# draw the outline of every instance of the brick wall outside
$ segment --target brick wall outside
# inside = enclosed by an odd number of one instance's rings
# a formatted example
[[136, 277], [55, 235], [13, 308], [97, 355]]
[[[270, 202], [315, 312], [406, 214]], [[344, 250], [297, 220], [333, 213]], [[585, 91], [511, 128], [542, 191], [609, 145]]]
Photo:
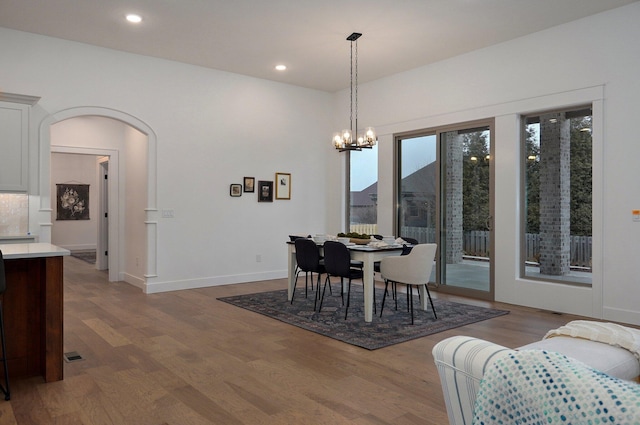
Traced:
[[540, 116], [540, 265], [540, 273], [548, 275], [567, 275], [570, 271], [570, 126], [569, 120], [565, 118], [564, 113], [553, 113]]

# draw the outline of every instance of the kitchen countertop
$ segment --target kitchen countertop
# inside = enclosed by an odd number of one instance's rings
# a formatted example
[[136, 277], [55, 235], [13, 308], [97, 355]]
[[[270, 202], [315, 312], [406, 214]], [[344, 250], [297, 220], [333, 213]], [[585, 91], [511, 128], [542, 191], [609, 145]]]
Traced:
[[47, 243], [19, 243], [15, 244], [0, 244], [0, 251], [2, 251], [3, 257], [6, 260], [14, 259], [35, 258], [47, 257], [64, 256], [70, 255], [70, 251], [66, 249]]

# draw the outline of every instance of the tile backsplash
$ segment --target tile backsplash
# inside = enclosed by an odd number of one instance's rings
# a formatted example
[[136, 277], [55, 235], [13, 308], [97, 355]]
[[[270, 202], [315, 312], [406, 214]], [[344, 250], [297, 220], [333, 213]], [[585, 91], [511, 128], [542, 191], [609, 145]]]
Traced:
[[23, 236], [28, 234], [28, 208], [29, 202], [27, 194], [11, 193], [0, 193], [0, 236]]

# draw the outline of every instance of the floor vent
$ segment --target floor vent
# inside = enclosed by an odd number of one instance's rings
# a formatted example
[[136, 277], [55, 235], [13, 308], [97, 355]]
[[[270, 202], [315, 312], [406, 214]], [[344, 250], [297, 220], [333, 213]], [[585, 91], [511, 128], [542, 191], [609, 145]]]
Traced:
[[77, 352], [67, 352], [69, 353], [64, 353], [64, 360], [69, 363], [79, 361], [85, 359]]

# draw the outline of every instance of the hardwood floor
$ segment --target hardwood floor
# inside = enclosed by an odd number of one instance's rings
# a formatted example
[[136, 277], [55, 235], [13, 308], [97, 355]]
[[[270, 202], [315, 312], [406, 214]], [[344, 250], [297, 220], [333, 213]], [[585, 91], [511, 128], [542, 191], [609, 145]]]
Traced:
[[[447, 420], [441, 388], [431, 353], [434, 343], [452, 335], [472, 335], [512, 347], [539, 340], [546, 332], [578, 317], [483, 301], [462, 300], [472, 304], [508, 309], [511, 314], [375, 351], [369, 351], [342, 343], [218, 301], [216, 297], [286, 288], [286, 279], [147, 295], [125, 283], [108, 283], [106, 273], [94, 271], [93, 266], [71, 257], [65, 257], [64, 352], [76, 351], [85, 359], [64, 365], [65, 380], [47, 384], [39, 377], [12, 381], [12, 398], [10, 402], [0, 401], [0, 425], [58, 424], [137, 425], [235, 424], [446, 424]], [[460, 298], [435, 293], [435, 297], [456, 300]]]

